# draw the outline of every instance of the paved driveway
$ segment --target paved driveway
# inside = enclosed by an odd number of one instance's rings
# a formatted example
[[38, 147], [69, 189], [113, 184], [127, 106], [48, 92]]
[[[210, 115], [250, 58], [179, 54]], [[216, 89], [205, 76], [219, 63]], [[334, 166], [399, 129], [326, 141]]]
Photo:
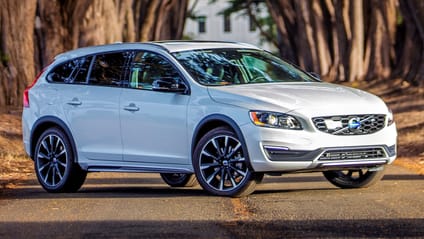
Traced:
[[320, 173], [286, 175], [279, 177], [266, 176], [263, 182], [251, 196], [239, 199], [211, 196], [202, 191], [200, 187], [171, 189], [155, 174], [122, 174], [96, 173], [90, 174], [82, 189], [76, 194], [49, 194], [42, 190], [33, 177], [13, 189], [3, 190], [0, 194], [0, 238], [142, 238], [284, 238], [305, 237], [309, 238], [322, 237], [377, 237], [382, 238], [407, 237], [424, 238], [424, 178], [397, 166], [389, 166], [386, 171], [386, 176], [376, 185], [367, 189], [341, 190], [328, 183]]

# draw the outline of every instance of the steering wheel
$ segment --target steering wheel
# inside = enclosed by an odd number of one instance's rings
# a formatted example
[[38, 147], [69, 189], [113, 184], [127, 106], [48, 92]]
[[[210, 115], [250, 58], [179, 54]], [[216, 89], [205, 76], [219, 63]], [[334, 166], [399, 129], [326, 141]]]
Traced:
[[263, 76], [258, 76], [249, 81], [249, 83], [257, 83], [268, 82], [267, 78]]

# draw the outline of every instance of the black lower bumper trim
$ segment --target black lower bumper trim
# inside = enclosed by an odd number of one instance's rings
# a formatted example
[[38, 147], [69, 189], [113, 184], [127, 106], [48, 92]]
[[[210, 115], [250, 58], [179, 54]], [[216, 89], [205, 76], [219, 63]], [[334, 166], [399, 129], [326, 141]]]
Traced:
[[333, 161], [356, 160], [385, 159], [385, 161], [388, 157], [392, 157], [396, 155], [396, 146], [377, 145], [375, 146], [341, 147], [327, 148], [322, 148], [310, 151], [294, 150], [290, 150], [283, 147], [263, 146], [269, 160], [274, 161], [296, 162], [307, 161], [313, 162], [312, 161], [318, 158], [319, 161]]
[[320, 149], [312, 151], [290, 150], [282, 148], [274, 147], [269, 147], [265, 146], [264, 148], [266, 153], [269, 160], [274, 161], [311, 161], [317, 157], [323, 152], [322, 149]]

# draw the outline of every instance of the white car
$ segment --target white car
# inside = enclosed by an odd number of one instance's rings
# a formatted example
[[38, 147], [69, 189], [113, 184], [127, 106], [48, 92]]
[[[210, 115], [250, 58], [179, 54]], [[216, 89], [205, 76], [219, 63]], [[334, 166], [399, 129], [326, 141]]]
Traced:
[[243, 43], [170, 41], [169, 42], [121, 43], [77, 49], [58, 55], [53, 62], [41, 72], [33, 84], [25, 90], [22, 120], [25, 150], [35, 162], [35, 172], [42, 187], [49, 192], [75, 192], [82, 186], [88, 172], [158, 172], [170, 186], [192, 186], [197, 180], [206, 191], [216, 195], [238, 197], [252, 193], [265, 174], [280, 175], [285, 173], [321, 171], [330, 182], [341, 188], [367, 187], [382, 178], [384, 166], [395, 161], [397, 133], [392, 113], [380, 98], [360, 90], [322, 82], [315, 77], [257, 47]]

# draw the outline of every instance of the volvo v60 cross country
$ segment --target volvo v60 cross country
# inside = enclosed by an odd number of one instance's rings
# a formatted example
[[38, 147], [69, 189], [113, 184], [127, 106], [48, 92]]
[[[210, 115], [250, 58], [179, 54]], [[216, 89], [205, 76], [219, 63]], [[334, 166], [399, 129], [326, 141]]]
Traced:
[[297, 172], [321, 172], [328, 181], [341, 188], [367, 187], [382, 178], [384, 166], [395, 161], [397, 132], [391, 111], [380, 98], [360, 90], [322, 82], [313, 76], [257, 47], [242, 43], [220, 42], [153, 42], [149, 43], [121, 43], [77, 49], [59, 55], [39, 75], [33, 84], [24, 91], [23, 126], [23, 139], [26, 151], [35, 162], [35, 172], [42, 187], [49, 192], [75, 192], [82, 186], [88, 172], [158, 172], [168, 185], [180, 187], [193, 185], [196, 181], [211, 194], [236, 197], [250, 194], [266, 173], [273, 175]]

